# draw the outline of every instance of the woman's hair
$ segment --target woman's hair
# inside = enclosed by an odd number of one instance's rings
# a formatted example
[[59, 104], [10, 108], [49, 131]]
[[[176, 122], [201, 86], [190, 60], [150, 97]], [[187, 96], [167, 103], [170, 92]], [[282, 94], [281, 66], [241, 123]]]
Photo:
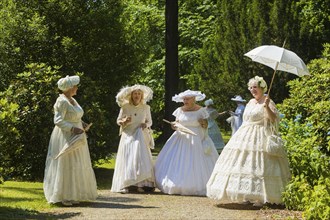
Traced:
[[256, 77], [251, 78], [248, 83], [248, 85], [247, 83], [248, 87], [250, 87], [254, 84], [257, 84], [258, 87], [262, 88], [263, 92], [265, 93], [267, 90], [268, 89], [266, 81], [262, 78], [264, 77], [254, 76]]
[[142, 95], [141, 96], [141, 100], [140, 100], [141, 102], [144, 98], [144, 92], [140, 89], [135, 89], [137, 90], [133, 90], [130, 95], [129, 103], [132, 104], [133, 104], [132, 94], [136, 91], [140, 91]]

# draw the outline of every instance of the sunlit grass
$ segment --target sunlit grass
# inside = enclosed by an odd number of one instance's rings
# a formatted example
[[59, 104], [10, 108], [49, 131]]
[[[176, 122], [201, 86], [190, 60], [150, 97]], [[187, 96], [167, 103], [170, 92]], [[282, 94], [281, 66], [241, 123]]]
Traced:
[[115, 165], [115, 159], [113, 158], [109, 160], [99, 160], [99, 163], [95, 166], [98, 168], [114, 169]]
[[25, 182], [7, 181], [0, 185], [0, 198], [1, 206], [4, 207], [18, 208], [32, 210], [42, 210], [47, 209], [52, 207], [48, 204], [44, 196], [43, 189], [43, 182]]
[[37, 217], [41, 217], [49, 219], [53, 219], [54, 217], [50, 215], [39, 212], [44, 212], [52, 207], [52, 205], [48, 204], [44, 196], [43, 189], [43, 182], [25, 182], [7, 181], [0, 185], [0, 219], [34, 219]]

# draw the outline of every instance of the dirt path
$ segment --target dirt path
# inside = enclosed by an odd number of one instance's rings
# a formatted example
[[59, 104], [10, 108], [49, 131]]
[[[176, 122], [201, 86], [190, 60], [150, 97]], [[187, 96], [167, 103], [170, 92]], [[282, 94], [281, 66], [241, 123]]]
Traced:
[[250, 205], [240, 205], [236, 204], [218, 205], [217, 202], [206, 197], [181, 196], [167, 195], [157, 191], [151, 194], [128, 194], [112, 193], [108, 190], [100, 190], [98, 199], [92, 203], [83, 203], [70, 207], [62, 207], [54, 208], [51, 214], [55, 217], [63, 219], [117, 219], [281, 219], [285, 217], [291, 216], [297, 219], [301, 218], [300, 213], [291, 212], [281, 209], [257, 209]]

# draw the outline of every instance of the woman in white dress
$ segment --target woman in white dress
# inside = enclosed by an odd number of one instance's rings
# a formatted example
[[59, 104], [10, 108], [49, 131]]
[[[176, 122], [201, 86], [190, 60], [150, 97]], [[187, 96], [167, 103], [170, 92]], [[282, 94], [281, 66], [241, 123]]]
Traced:
[[[49, 203], [55, 203], [62, 202], [62, 204], [67, 206], [79, 203], [79, 201], [89, 201], [97, 199], [97, 187], [94, 172], [92, 168], [88, 145], [84, 128], [86, 125], [81, 119], [84, 113], [83, 109], [73, 97], [77, 93], [78, 85], [80, 80], [79, 76], [68, 76], [58, 81], [58, 88], [64, 92], [58, 97], [54, 106], [54, 122], [55, 126], [51, 135], [46, 162], [45, 172], [43, 184], [44, 192], [46, 199]], [[77, 135], [80, 135], [80, 139], [74, 143], [74, 149], [57, 157], [65, 145]]]
[[237, 107], [235, 110], [235, 111], [236, 112], [230, 111], [229, 112], [231, 116], [227, 121], [228, 122], [231, 124], [232, 131], [232, 135], [237, 131], [242, 124], [243, 120], [243, 116], [245, 108], [244, 102], [245, 103], [246, 101], [241, 96], [237, 95], [233, 98], [231, 98], [231, 100], [236, 102], [237, 103]]
[[223, 150], [217, 162], [210, 178], [207, 184], [207, 196], [211, 198], [216, 199], [224, 203], [228, 202], [245, 203], [254, 203], [255, 206], [261, 206], [265, 203], [274, 203], [278, 204], [282, 203], [281, 194], [290, 178], [290, 173], [288, 159], [282, 145], [277, 155], [273, 155], [267, 151], [267, 138], [272, 134], [276, 133], [279, 118], [274, 102], [264, 95], [267, 90], [267, 85], [263, 78], [257, 76], [249, 80], [248, 86], [250, 91], [254, 98], [250, 100], [245, 109], [243, 117], [243, 124], [231, 138]]
[[[161, 191], [167, 194], [193, 195], [204, 196], [206, 195], [206, 184], [211, 174], [218, 156], [218, 154], [211, 139], [207, 134], [207, 123], [208, 113], [204, 108], [196, 104], [195, 101], [202, 101], [206, 96], [199, 91], [186, 90], [186, 91], [174, 96], [171, 100], [178, 102], [184, 102], [183, 106], [176, 109], [173, 114], [176, 118], [176, 121], [171, 125], [176, 130], [167, 141], [158, 156], [155, 166], [155, 174], [157, 186]], [[192, 131], [188, 133], [183, 131], [176, 123], [179, 123]]]
[[121, 108], [117, 119], [117, 123], [120, 127], [120, 131], [121, 137], [117, 154], [114, 175], [113, 177], [111, 191], [116, 192], [126, 193], [134, 191], [141, 192], [152, 192], [155, 188], [154, 174], [151, 151], [150, 148], [153, 148], [153, 140], [150, 133], [150, 129], [152, 122], [150, 106], [145, 103], [152, 99], [153, 92], [149, 87], [142, 85], [134, 85], [134, 86], [122, 88], [116, 97], [116, 101]]
[[213, 107], [214, 103], [212, 99], [209, 99], [205, 101], [204, 104], [206, 107], [207, 112], [209, 113], [208, 122], [208, 134], [212, 140], [218, 152], [222, 150], [225, 145], [219, 128], [216, 121], [220, 114], [224, 114], [222, 113], [220, 113]]

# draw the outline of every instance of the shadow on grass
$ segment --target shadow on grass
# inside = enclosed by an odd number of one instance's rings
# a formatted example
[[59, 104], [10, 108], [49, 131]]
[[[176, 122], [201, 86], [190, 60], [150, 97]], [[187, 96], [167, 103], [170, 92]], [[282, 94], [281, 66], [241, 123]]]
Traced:
[[101, 168], [94, 168], [94, 170], [96, 178], [98, 189], [103, 190], [107, 190], [111, 189], [112, 181], [114, 170], [115, 169]]
[[6, 190], [8, 190], [19, 191], [24, 193], [37, 194], [43, 195], [43, 188], [41, 187], [32, 187], [34, 188], [26, 187], [11, 187], [5, 186], [1, 189]]
[[71, 218], [75, 216], [80, 215], [80, 213], [71, 212], [60, 214], [56, 214], [42, 213], [35, 211], [28, 210], [24, 209], [7, 207], [0, 207], [0, 219], [48, 219], [52, 220], [53, 219], [66, 219]]

